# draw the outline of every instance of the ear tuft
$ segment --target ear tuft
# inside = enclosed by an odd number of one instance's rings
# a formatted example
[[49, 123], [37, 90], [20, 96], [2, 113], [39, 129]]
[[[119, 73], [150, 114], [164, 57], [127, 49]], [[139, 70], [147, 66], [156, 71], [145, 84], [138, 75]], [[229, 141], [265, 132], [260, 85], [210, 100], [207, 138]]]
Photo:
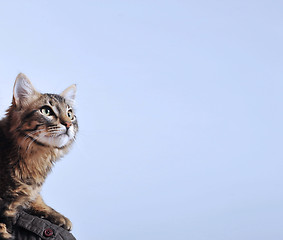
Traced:
[[32, 85], [30, 81], [25, 74], [21, 73], [17, 76], [14, 86], [13, 93], [13, 100], [14, 104], [18, 107], [26, 105], [34, 98], [37, 92], [36, 91]]
[[72, 85], [63, 91], [60, 95], [66, 99], [69, 103], [73, 105], [75, 101], [76, 93], [76, 88], [77, 90], [76, 84], [74, 84]]

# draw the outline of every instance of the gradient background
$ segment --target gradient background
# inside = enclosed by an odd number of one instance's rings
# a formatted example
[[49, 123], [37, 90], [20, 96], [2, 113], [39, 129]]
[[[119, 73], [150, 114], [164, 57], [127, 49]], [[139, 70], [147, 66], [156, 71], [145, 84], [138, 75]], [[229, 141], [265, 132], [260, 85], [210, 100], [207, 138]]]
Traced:
[[190, 0], [100, 1], [11, 0], [0, 2], [0, 107], [2, 115], [11, 102], [13, 84], [17, 74], [22, 71], [30, 78], [36, 88], [43, 92], [59, 93], [73, 83], [78, 83], [77, 114], [80, 125], [80, 132], [73, 150], [57, 165], [49, 176], [43, 189], [43, 195], [47, 203], [70, 218], [74, 225], [73, 233], [78, 240], [240, 240], [283, 239], [283, 153], [282, 149], [283, 133], [283, 28], [283, 1], [251, 0], [227, 1]]

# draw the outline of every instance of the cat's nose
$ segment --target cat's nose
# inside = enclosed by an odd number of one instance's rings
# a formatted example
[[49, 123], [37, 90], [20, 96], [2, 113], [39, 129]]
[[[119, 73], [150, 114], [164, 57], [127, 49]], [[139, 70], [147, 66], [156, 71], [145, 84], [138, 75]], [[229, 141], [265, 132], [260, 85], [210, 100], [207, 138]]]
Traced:
[[68, 130], [71, 126], [73, 124], [70, 122], [64, 122], [63, 124], [65, 125]]

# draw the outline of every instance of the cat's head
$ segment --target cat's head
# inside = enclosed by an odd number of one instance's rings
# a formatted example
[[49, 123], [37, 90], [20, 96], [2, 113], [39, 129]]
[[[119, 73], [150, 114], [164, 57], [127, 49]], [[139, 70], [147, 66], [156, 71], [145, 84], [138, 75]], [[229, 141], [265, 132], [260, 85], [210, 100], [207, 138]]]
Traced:
[[21, 142], [25, 145], [25, 141], [37, 145], [61, 149], [69, 146], [74, 140], [78, 129], [78, 125], [75, 113], [73, 108], [76, 92], [76, 84], [69, 87], [60, 94], [42, 94], [35, 90], [30, 81], [24, 74], [20, 73], [17, 77], [14, 85], [13, 96], [13, 102], [11, 107], [8, 112], [10, 130], [11, 134], [22, 138]]

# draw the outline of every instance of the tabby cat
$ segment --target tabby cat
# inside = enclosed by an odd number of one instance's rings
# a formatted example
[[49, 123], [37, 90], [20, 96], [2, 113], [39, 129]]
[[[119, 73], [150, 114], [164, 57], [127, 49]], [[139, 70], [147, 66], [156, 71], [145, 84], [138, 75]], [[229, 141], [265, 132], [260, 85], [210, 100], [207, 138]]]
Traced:
[[44, 203], [40, 194], [41, 187], [47, 175], [56, 161], [68, 152], [75, 139], [78, 128], [77, 120], [73, 109], [73, 105], [76, 92], [76, 85], [72, 85], [59, 95], [55, 94], [42, 94], [35, 90], [30, 81], [24, 74], [20, 73], [17, 77], [14, 85], [12, 106], [8, 109], [6, 115], [0, 122], [0, 240], [13, 239], [13, 224], [16, 219], [19, 212], [23, 210], [48, 220], [70, 231], [72, 225], [69, 219], [65, 217]]

